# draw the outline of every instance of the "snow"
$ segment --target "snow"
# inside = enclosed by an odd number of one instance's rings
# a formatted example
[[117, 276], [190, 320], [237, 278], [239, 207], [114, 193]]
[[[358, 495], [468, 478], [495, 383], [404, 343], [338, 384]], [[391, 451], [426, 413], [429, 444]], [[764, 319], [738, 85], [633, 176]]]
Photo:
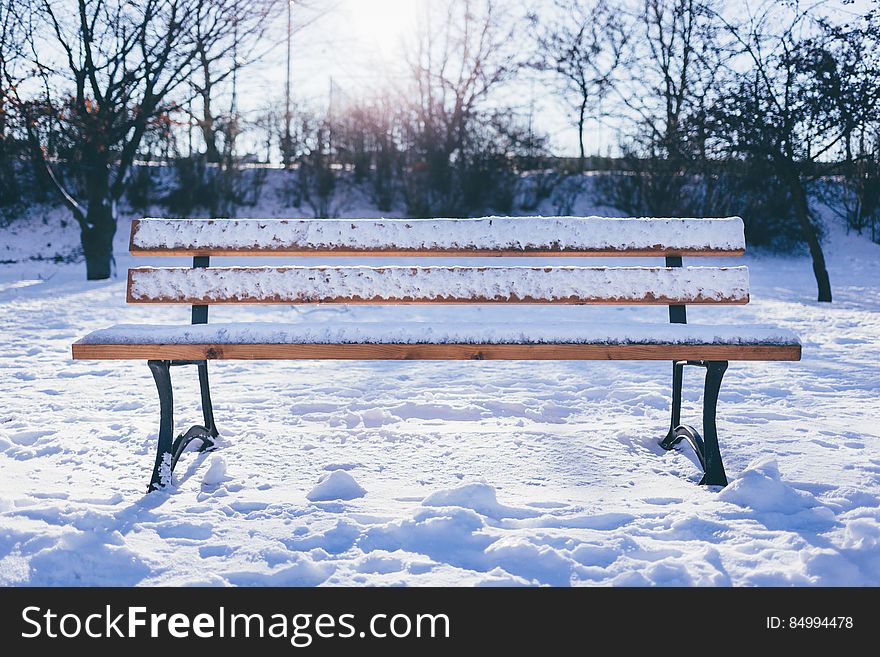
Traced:
[[439, 323], [435, 322], [402, 322], [393, 316], [383, 319], [380, 314], [373, 322], [301, 323], [293, 324], [245, 322], [190, 325], [124, 324], [94, 331], [77, 341], [82, 344], [417, 344], [433, 343], [448, 344], [653, 344], [797, 345], [801, 343], [791, 330], [765, 325], [715, 325], [603, 322], [599, 324], [582, 321], [556, 321], [552, 323], [529, 321]]
[[489, 217], [469, 219], [388, 219], [256, 220], [252, 219], [202, 220], [144, 219], [140, 221], [132, 238], [132, 247], [142, 250], [244, 250], [253, 249], [283, 251], [334, 250], [511, 250], [515, 251], [666, 250], [740, 250], [745, 247], [743, 221], [738, 217], [710, 219], [670, 218], [610, 218], [593, 217]]
[[484, 516], [497, 520], [504, 518], [519, 518], [534, 517], [540, 515], [539, 511], [526, 509], [518, 509], [500, 504], [497, 500], [496, 490], [488, 484], [482, 483], [473, 483], [446, 490], [441, 490], [428, 495], [422, 502], [422, 506], [433, 507], [458, 507], [470, 509]]
[[648, 267], [378, 267], [353, 267], [215, 268], [140, 268], [131, 270], [130, 294], [133, 301], [170, 300], [202, 300], [213, 303], [234, 301], [255, 302], [263, 301], [297, 303], [331, 300], [340, 301], [446, 300], [533, 301], [545, 302], [562, 301], [590, 302], [601, 301], [675, 300], [684, 303], [707, 302], [746, 302], [748, 298], [748, 269], [744, 267], [684, 267], [680, 268]]
[[814, 496], [807, 492], [797, 490], [783, 480], [776, 460], [771, 457], [761, 457], [749, 465], [739, 478], [720, 492], [718, 499], [749, 508], [761, 514], [773, 513], [794, 514], [806, 509], [811, 509], [821, 506]]
[[227, 468], [227, 464], [223, 456], [219, 454], [213, 455], [210, 463], [202, 478], [203, 485], [208, 486], [216, 486], [222, 483], [226, 476]]
[[350, 500], [362, 497], [366, 494], [366, 490], [347, 472], [343, 470], [334, 470], [320, 477], [317, 484], [306, 494], [306, 498], [312, 502], [338, 500]]
[[[733, 363], [725, 375], [719, 402], [719, 436], [731, 485], [722, 491], [695, 485], [701, 476], [687, 445], [667, 454], [656, 445], [669, 425], [670, 365], [664, 362], [211, 362], [211, 379], [219, 435], [216, 453], [185, 452], [166, 491], [144, 494], [155, 455], [159, 414], [154, 384], [144, 363], [71, 361], [69, 344], [88, 332], [114, 324], [184, 325], [189, 307], [125, 304], [125, 280], [86, 283], [82, 264], [26, 260], [0, 265], [0, 585], [525, 585], [880, 586], [880, 262], [880, 248], [830, 222], [825, 241], [835, 303], [817, 304], [809, 257], [751, 253], [741, 260], [751, 271], [751, 304], [687, 308], [693, 325], [771, 324], [799, 335], [805, 357], [798, 363]], [[320, 325], [433, 323], [439, 326], [588, 323], [597, 331], [611, 325], [664, 324], [665, 307], [351, 306], [211, 308], [211, 322]], [[174, 367], [175, 432], [201, 421], [196, 368]], [[346, 471], [368, 494], [348, 500], [310, 501], [307, 497], [322, 474]], [[699, 427], [700, 369], [686, 369], [683, 420]], [[189, 264], [128, 256], [126, 225], [120, 225], [115, 256], [120, 273], [135, 264]], [[76, 244], [78, 228], [52, 229], [53, 214], [42, 241], [30, 249]], [[202, 483], [217, 455], [230, 465], [219, 484]], [[27, 254], [26, 228], [21, 226], [4, 260]], [[553, 259], [526, 258], [524, 264], [541, 267]], [[278, 259], [270, 265], [305, 263]]]

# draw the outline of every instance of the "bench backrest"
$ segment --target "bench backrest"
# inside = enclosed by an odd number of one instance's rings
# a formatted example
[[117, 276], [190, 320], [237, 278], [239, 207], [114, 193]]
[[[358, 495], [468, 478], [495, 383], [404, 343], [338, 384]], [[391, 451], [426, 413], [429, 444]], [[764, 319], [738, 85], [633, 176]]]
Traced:
[[[293, 304], [318, 303], [386, 303], [659, 304], [670, 306], [670, 321], [685, 323], [685, 304], [743, 304], [749, 301], [748, 274], [746, 267], [682, 267], [682, 256], [741, 256], [745, 248], [742, 219], [624, 219], [589, 217], [493, 217], [480, 219], [378, 220], [193, 220], [152, 219], [133, 221], [130, 252], [137, 256], [193, 256], [193, 268], [134, 268], [128, 271], [128, 301], [134, 303], [165, 303], [193, 305], [193, 323], [206, 322], [208, 304], [260, 303]], [[434, 256], [451, 257], [500, 256], [565, 257], [578, 256], [663, 257], [663, 267], [485, 266], [279, 267], [210, 267], [210, 256]]]

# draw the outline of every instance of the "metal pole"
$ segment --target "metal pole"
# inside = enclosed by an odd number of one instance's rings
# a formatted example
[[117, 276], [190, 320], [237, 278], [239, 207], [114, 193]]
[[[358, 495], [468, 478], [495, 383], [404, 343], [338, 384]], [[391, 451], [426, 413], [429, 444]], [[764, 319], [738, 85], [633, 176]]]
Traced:
[[[686, 305], [669, 305], [669, 319], [670, 323], [687, 324], [686, 313]], [[666, 267], [678, 268], [683, 266], [682, 256], [666, 256], [665, 261]]]

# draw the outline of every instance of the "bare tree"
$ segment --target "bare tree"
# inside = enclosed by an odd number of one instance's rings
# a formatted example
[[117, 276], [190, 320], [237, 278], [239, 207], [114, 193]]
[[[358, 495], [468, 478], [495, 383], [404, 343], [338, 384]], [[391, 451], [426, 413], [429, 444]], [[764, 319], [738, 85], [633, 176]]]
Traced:
[[[283, 0], [261, 0], [246, 2], [242, 0], [197, 0], [193, 9], [194, 15], [191, 38], [195, 52], [197, 71], [187, 82], [200, 102], [200, 113], [192, 116], [201, 133], [206, 149], [205, 157], [209, 163], [219, 163], [230, 156], [239, 126], [236, 104], [236, 81], [242, 70], [258, 61], [272, 48], [278, 45], [268, 34], [273, 18], [277, 17], [284, 4]], [[217, 104], [221, 86], [227, 86], [231, 82], [231, 87], [227, 94], [230, 99], [229, 110], [218, 109]]]
[[538, 70], [553, 73], [560, 83], [560, 94], [573, 105], [579, 148], [579, 168], [583, 172], [586, 158], [585, 137], [584, 133], [586, 120], [597, 116], [599, 105], [610, 89], [613, 75], [622, 61], [629, 41], [629, 33], [617, 7], [612, 7], [604, 0], [585, 2], [581, 0], [556, 0], [550, 19], [542, 22], [534, 12], [529, 16], [531, 24], [537, 29], [536, 44], [537, 56], [531, 65]]
[[718, 125], [731, 152], [765, 163], [783, 184], [811, 256], [820, 302], [832, 302], [832, 291], [820, 238], [810, 205], [809, 185], [822, 174], [820, 163], [846, 144], [847, 138], [864, 118], [876, 116], [880, 93], [876, 71], [871, 72], [872, 83], [850, 88], [856, 79], [847, 74], [848, 50], [841, 41], [845, 36], [816, 19], [809, 9], [767, 3], [760, 12], [740, 24], [725, 23], [727, 29], [734, 36], [751, 68], [733, 73], [723, 100], [719, 105]]
[[[632, 51], [626, 65], [614, 79], [614, 87], [625, 123], [622, 143], [628, 174], [604, 179], [606, 202], [628, 212], [666, 216], [704, 214], [711, 211], [713, 193], [707, 125], [707, 112], [717, 96], [717, 74], [730, 54], [725, 42], [718, 37], [721, 27], [712, 9], [716, 0], [641, 0], [636, 13], [630, 17]], [[706, 184], [696, 191], [692, 184], [695, 177], [702, 177]]]
[[[860, 125], [850, 138], [853, 142], [848, 149], [848, 158], [844, 160], [842, 184], [839, 194], [832, 194], [832, 201], [838, 200], [848, 227], [860, 233], [867, 230], [873, 241], [880, 241], [880, 126], [875, 123]], [[835, 204], [831, 202], [830, 207], [834, 208]]]
[[354, 170], [355, 183], [369, 182], [372, 200], [379, 210], [386, 212], [392, 209], [395, 197], [399, 190], [399, 176], [402, 156], [396, 135], [400, 134], [402, 122], [406, 117], [406, 112], [401, 110], [401, 104], [392, 92], [388, 91], [366, 99], [359, 99], [346, 105], [334, 118], [334, 144], [340, 164]]
[[[78, 0], [67, 4], [43, 0], [31, 6], [29, 44], [36, 73], [41, 76], [45, 108], [76, 147], [77, 160], [72, 163], [83, 182], [80, 191], [55, 171], [46, 135], [41, 131], [39, 117], [30, 112], [32, 105], [17, 95], [15, 104], [26, 113], [26, 128], [34, 154], [79, 225], [88, 279], [106, 279], [112, 274], [112, 249], [117, 217], [116, 206], [144, 135], [154, 126], [156, 119], [173, 108], [170, 95], [190, 76], [194, 59], [192, 42], [193, 0], [143, 0], [135, 4], [124, 0]], [[227, 30], [230, 26], [217, 24], [216, 30]]]
[[287, 0], [286, 7], [285, 54], [285, 71], [283, 129], [280, 140], [280, 148], [284, 165], [288, 170], [293, 163], [294, 159], [295, 146], [293, 133], [294, 107], [292, 83], [292, 72], [294, 55], [293, 38], [300, 31], [316, 22], [336, 9], [340, 0]]
[[514, 21], [496, 0], [441, 0], [423, 4], [409, 61], [413, 88], [408, 105], [414, 116], [408, 123], [404, 141], [410, 152], [405, 191], [411, 212], [422, 214], [460, 212], [463, 192], [461, 176], [468, 158], [473, 155], [475, 131], [488, 123], [485, 104], [491, 92], [513, 76], [523, 63], [514, 38]]
[[[192, 113], [191, 118], [199, 128], [206, 147], [205, 157], [209, 163], [220, 163], [222, 159], [219, 143], [220, 135], [231, 133], [227, 129], [234, 121], [231, 108], [226, 112], [219, 110], [214, 104], [217, 91], [221, 84], [237, 74], [242, 63], [238, 56], [240, 47], [259, 37], [265, 29], [264, 12], [267, 8], [262, 2], [244, 12], [238, 0], [198, 0], [193, 9], [196, 18], [191, 23], [193, 45], [197, 62], [197, 71], [187, 82], [201, 102], [201, 114]], [[218, 32], [215, 26], [220, 23], [232, 24], [233, 30]]]
[[828, 206], [833, 209], [840, 207], [849, 227], [859, 232], [868, 229], [872, 240], [880, 241], [880, 112], [876, 111], [876, 100], [880, 86], [880, 2], [874, 0], [869, 10], [862, 15], [853, 17], [844, 24], [834, 24], [826, 19], [821, 20], [822, 30], [833, 38], [817, 41], [810, 58], [815, 69], [821, 67], [823, 74], [815, 78], [813, 93], [827, 96], [832, 102], [843, 137], [839, 150], [842, 154], [840, 195]]
[[23, 7], [19, 0], [1, 0], [0, 5], [0, 205], [13, 201], [17, 196], [17, 185], [15, 167], [13, 159], [15, 150], [10, 143], [10, 111], [14, 106], [14, 89], [20, 81], [21, 72], [19, 67], [23, 59], [21, 44], [23, 26], [21, 18]]

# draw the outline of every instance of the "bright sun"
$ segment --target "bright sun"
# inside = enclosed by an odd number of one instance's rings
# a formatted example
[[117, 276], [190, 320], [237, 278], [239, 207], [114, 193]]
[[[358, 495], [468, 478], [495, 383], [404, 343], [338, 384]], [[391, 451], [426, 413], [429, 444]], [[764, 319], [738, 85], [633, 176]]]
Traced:
[[398, 52], [403, 38], [414, 29], [420, 0], [344, 0], [352, 24], [347, 27], [364, 45], [374, 49], [374, 54], [387, 58]]

